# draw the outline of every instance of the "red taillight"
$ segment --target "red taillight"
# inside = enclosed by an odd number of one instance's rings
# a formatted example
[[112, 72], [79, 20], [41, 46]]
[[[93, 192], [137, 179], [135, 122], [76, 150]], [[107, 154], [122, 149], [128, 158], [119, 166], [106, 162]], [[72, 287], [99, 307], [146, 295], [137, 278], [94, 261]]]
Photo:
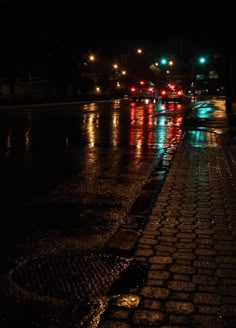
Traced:
[[137, 90], [133, 87], [132, 86], [130, 90], [132, 91], [130, 92], [135, 92]]
[[175, 85], [173, 84], [168, 84], [169, 88], [173, 90], [175, 89]]
[[166, 93], [166, 91], [164, 90], [160, 93], [163, 95], [167, 94]]
[[149, 90], [147, 91], [153, 92], [154, 90], [155, 89], [151, 87], [147, 89]]
[[141, 84], [139, 85], [144, 85], [146, 83], [143, 81], [138, 82]]
[[178, 91], [178, 95], [182, 95], [184, 93], [182, 91]]

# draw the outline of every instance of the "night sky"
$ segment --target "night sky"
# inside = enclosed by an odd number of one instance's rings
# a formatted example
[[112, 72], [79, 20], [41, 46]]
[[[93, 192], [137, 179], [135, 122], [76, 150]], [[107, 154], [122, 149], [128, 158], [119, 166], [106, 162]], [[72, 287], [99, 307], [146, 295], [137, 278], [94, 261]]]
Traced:
[[99, 48], [111, 53], [122, 47], [126, 47], [134, 44], [147, 46], [151, 48], [175, 51], [181, 51], [185, 48], [186, 53], [197, 50], [205, 49], [220, 49], [235, 43], [234, 22], [235, 18], [230, 16], [233, 11], [229, 8], [219, 7], [214, 1], [214, 6], [202, 1], [191, 3], [186, 8], [186, 2], [171, 3], [156, 1], [111, 1], [87, 2], [77, 1], [22, 1], [0, 0], [0, 25], [3, 33], [4, 46], [15, 44], [19, 45], [27, 44], [28, 46], [37, 44], [42, 46], [63, 42], [80, 44], [82, 48]]

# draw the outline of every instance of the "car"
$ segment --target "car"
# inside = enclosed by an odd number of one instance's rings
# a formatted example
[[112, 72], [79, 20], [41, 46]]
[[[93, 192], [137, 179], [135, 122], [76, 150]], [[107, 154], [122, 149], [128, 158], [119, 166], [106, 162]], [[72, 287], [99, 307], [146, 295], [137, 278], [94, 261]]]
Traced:
[[132, 100], [132, 101], [137, 102], [137, 101], [141, 102], [143, 100], [147, 99], [153, 102], [157, 101], [159, 97], [159, 92], [157, 88], [154, 83], [150, 81], [141, 80], [136, 83], [130, 88], [130, 96]]
[[164, 103], [174, 102], [175, 103], [183, 103], [185, 100], [185, 95], [182, 88], [173, 83], [169, 83], [166, 87], [161, 90], [161, 102]]

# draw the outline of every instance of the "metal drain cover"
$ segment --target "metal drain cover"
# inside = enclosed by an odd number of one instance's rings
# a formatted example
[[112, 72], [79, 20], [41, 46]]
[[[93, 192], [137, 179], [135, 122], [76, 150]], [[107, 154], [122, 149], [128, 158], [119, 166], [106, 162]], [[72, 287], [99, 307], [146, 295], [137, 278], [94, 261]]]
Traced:
[[15, 269], [10, 272], [9, 279], [19, 297], [19, 292], [22, 297], [27, 296], [28, 299], [31, 294], [33, 299], [37, 300], [37, 297], [42, 303], [44, 296], [47, 303], [51, 300], [55, 303], [55, 300], [69, 302], [74, 301], [78, 304], [85, 302], [94, 302], [94, 300], [106, 295], [114, 282], [119, 276], [121, 272], [127, 268], [131, 261], [131, 259], [124, 258], [107, 254], [99, 253], [95, 253], [84, 255], [71, 253], [61, 254], [53, 254], [29, 259], [18, 265]]
[[53, 253], [31, 258], [25, 259], [4, 277], [0, 286], [5, 295], [4, 307], [0, 313], [0, 327], [3, 322], [6, 328], [19, 325], [26, 327], [42, 327], [47, 328], [51, 327], [70, 328], [80, 327], [87, 328], [96, 328], [102, 314], [105, 310], [108, 303], [112, 286], [132, 262], [132, 258], [125, 258], [105, 253], [98, 253], [82, 254], [64, 251], [63, 254]]

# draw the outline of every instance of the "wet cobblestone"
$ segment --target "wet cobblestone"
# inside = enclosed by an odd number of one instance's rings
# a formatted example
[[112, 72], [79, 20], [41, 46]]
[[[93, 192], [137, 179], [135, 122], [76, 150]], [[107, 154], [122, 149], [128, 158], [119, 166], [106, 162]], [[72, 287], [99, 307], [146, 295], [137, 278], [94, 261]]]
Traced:
[[236, 186], [236, 166], [231, 163], [232, 157], [225, 156], [228, 150], [223, 147], [223, 139], [212, 133], [203, 131], [198, 134], [206, 147], [196, 146], [199, 139], [190, 132], [186, 137], [171, 166], [164, 184], [144, 230], [156, 238], [148, 238], [145, 234], [139, 240], [135, 254], [136, 259], [147, 264], [150, 269], [146, 280], [140, 288], [135, 291], [141, 298], [138, 308], [133, 314], [130, 324], [135, 327], [220, 327], [233, 327], [236, 322], [236, 217], [235, 212]]
[[157, 326], [161, 320], [162, 321], [164, 319], [164, 315], [161, 312], [148, 310], [139, 310], [135, 311], [132, 318], [132, 322], [136, 325], [140, 327], [145, 326]]

